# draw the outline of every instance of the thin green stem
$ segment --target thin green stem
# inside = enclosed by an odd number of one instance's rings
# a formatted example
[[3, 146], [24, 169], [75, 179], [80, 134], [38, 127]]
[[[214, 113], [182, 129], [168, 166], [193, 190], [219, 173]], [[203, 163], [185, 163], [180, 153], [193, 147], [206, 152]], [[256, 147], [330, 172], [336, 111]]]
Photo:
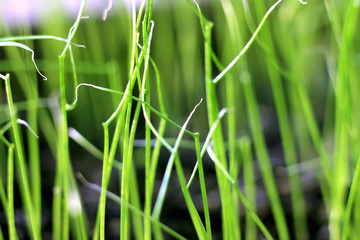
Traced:
[[[215, 84], [212, 80], [212, 54], [211, 43], [212, 27], [212, 23], [206, 22], [205, 25], [204, 39], [205, 43], [205, 77], [206, 95], [206, 99], [208, 114], [208, 121], [210, 127], [215, 123], [219, 113], [218, 102], [216, 93]], [[232, 227], [232, 217], [234, 216], [232, 211], [230, 195], [230, 186], [218, 168], [216, 168], [216, 174], [220, 192], [220, 196], [222, 204], [222, 214], [223, 236], [224, 239], [230, 239], [235, 238], [236, 232], [235, 233], [236, 228]], [[221, 128], [216, 128], [212, 137], [214, 148], [215, 153], [218, 157], [220, 162], [225, 169], [227, 169], [227, 162], [225, 154], [225, 150], [223, 136]]]
[[170, 156], [164, 175], [160, 188], [157, 199], [155, 203], [155, 204], [152, 216], [156, 219], [159, 219], [160, 215], [163, 205], [170, 178], [172, 170], [172, 169], [178, 149], [184, 133], [185, 129], [189, 122], [196, 109], [200, 104], [202, 102], [202, 98], [201, 100], [194, 108], [185, 122], [179, 134]]
[[9, 236], [10, 240], [16, 240], [17, 238], [16, 230], [15, 225], [14, 204], [14, 146], [12, 143], [9, 147], [8, 158], [8, 216]]
[[[239, 146], [243, 162], [243, 166], [244, 182], [245, 193], [249, 202], [251, 209], [256, 213], [256, 184], [254, 166], [253, 159], [251, 151], [251, 146], [250, 139], [246, 137], [242, 137]], [[257, 239], [257, 232], [255, 223], [252, 219], [250, 214], [247, 211], [245, 222], [246, 225], [245, 230], [245, 239], [248, 240]]]
[[234, 66], [247, 51], [255, 40], [257, 36], [267, 19], [270, 14], [282, 0], [279, 0], [269, 8], [269, 9], [266, 13], [255, 31], [250, 39], [244, 47], [240, 52], [225, 68], [219, 75], [214, 78], [213, 82], [215, 83], [219, 82], [224, 75], [234, 67]]
[[356, 165], [356, 166], [352, 182], [351, 184], [350, 191], [346, 206], [344, 217], [343, 229], [341, 239], [344, 240], [348, 239], [351, 222], [351, 216], [354, 203], [357, 195], [360, 182], [360, 154]]
[[262, 130], [258, 127], [262, 125], [261, 124], [259, 113], [254, 91], [251, 82], [249, 74], [243, 75], [243, 83], [247, 105], [247, 108], [251, 131], [255, 147], [256, 152], [261, 170], [266, 191], [269, 197], [271, 207], [274, 217], [275, 222], [278, 232], [280, 239], [289, 239], [289, 234], [285, 217], [283, 208], [280, 199], [276, 184], [274, 175], [272, 171], [272, 168], [270, 159]]
[[[212, 232], [211, 228], [210, 215], [208, 203], [208, 199], [206, 191], [205, 177], [204, 172], [202, 161], [200, 146], [199, 134], [198, 133], [195, 137], [195, 141], [196, 151], [197, 161], [199, 168], [199, 178], [201, 190], [202, 199], [203, 203], [204, 214], [205, 220], [206, 232], [207, 234], [206, 239], [212, 239]], [[186, 188], [188, 188], [187, 185]]]
[[36, 220], [36, 216], [35, 214], [31, 196], [28, 177], [27, 170], [22, 142], [19, 127], [18, 127], [16, 111], [14, 105], [11, 88], [10, 81], [10, 76], [8, 73], [5, 77], [5, 83], [7, 98], [11, 120], [12, 126], [13, 137], [14, 137], [17, 160], [17, 163], [19, 171], [19, 176], [20, 190], [22, 193], [23, 201], [26, 212], [29, 218], [29, 222], [31, 234], [31, 237], [35, 240], [40, 239], [40, 225]]

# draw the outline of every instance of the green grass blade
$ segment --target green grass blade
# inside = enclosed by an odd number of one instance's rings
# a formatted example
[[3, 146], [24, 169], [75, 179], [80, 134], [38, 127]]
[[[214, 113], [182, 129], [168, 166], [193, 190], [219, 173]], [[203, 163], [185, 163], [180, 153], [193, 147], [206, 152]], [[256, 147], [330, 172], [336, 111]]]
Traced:
[[[253, 159], [251, 151], [251, 146], [250, 139], [246, 137], [242, 137], [239, 146], [243, 162], [244, 185], [245, 193], [249, 202], [251, 209], [256, 213], [256, 183], [255, 176]], [[257, 239], [257, 235], [256, 226], [249, 213], [247, 212], [245, 222], [246, 226], [244, 231], [245, 233], [245, 239], [248, 240]]]
[[19, 180], [20, 190], [22, 194], [23, 202], [26, 212], [29, 218], [29, 223], [32, 239], [40, 239], [40, 226], [36, 219], [31, 196], [29, 184], [29, 180], [27, 172], [23, 147], [21, 139], [19, 127], [18, 127], [16, 111], [14, 105], [11, 88], [10, 81], [10, 76], [8, 73], [3, 80], [5, 80], [5, 84], [10, 115], [11, 119], [13, 136], [14, 137], [16, 153], [17, 164], [19, 171]]
[[176, 155], [175, 158], [175, 165], [178, 177], [183, 193], [185, 201], [195, 229], [197, 233], [198, 239], [202, 240], [209, 239], [208, 237], [207, 239], [207, 234], [204, 226], [201, 220], [198, 212], [191, 198], [191, 197], [190, 193], [186, 187], [186, 182], [185, 175], [182, 168], [180, 159], [178, 155]]
[[242, 81], [244, 88], [250, 125], [254, 143], [255, 149], [258, 159], [263, 178], [264, 185], [266, 190], [269, 197], [271, 207], [280, 239], [289, 239], [289, 234], [284, 212], [282, 205], [280, 201], [279, 195], [276, 184], [274, 175], [272, 171], [271, 163], [266, 146], [263, 134], [260, 128], [261, 124], [258, 107], [249, 75], [242, 75], [243, 79]]
[[[210, 215], [206, 190], [205, 178], [203, 166], [202, 162], [202, 158], [201, 154], [200, 145], [199, 135], [195, 135], [195, 144], [196, 148], [197, 160], [199, 170], [199, 179], [201, 190], [201, 194], [202, 196], [204, 213], [206, 230], [207, 234], [207, 239], [212, 239], [212, 232], [211, 228]], [[188, 188], [188, 185], [185, 187]]]
[[15, 225], [14, 204], [14, 146], [13, 144], [9, 146], [8, 161], [8, 220], [9, 236], [10, 240], [16, 240], [17, 238], [16, 230]]
[[196, 109], [200, 104], [202, 102], [202, 98], [201, 100], [195, 107], [185, 122], [180, 132], [179, 133], [178, 137], [174, 146], [166, 168], [162, 182], [160, 188], [157, 199], [155, 203], [154, 209], [152, 215], [155, 219], [159, 219], [162, 207], [164, 202], [165, 196], [169, 182], [170, 177], [172, 169], [178, 149], [180, 145], [181, 140], [185, 131], [185, 129], [189, 122]]
[[225, 68], [219, 75], [214, 78], [213, 82], [215, 83], [219, 82], [224, 75], [234, 67], [234, 66], [247, 51], [250, 47], [256, 38], [262, 27], [270, 14], [282, 0], [279, 0], [269, 8], [269, 9], [266, 13], [261, 21], [258, 26], [254, 33], [250, 39], [244, 47], [240, 52]]
[[185, 240], [186, 238], [177, 233], [153, 217], [145, 214], [140, 210], [136, 208], [127, 202], [124, 201], [119, 197], [112, 193], [108, 191], [105, 191], [100, 187], [94, 184], [89, 182], [80, 174], [78, 174], [78, 177], [83, 184], [92, 189], [98, 192], [105, 192], [108, 198], [122, 205], [122, 204], [127, 205], [128, 208], [136, 214], [137, 214], [145, 218], [149, 218], [151, 222], [158, 224], [161, 228], [172, 236], [176, 239], [178, 239]]
[[224, 166], [220, 162], [210, 146], [208, 146], [207, 151], [210, 157], [215, 164], [217, 169], [223, 174], [226, 179], [226, 180], [230, 182], [233, 188], [239, 197], [244, 206], [253, 220], [258, 226], [265, 236], [266, 238], [271, 240], [274, 239], [267, 228], [266, 227], [261, 220], [252, 209], [250, 204], [245, 197], [237, 185], [237, 184], [234, 180], [226, 170]]
[[357, 195], [360, 182], [360, 155], [359, 157], [356, 166], [353, 178], [350, 189], [345, 211], [342, 235], [341, 239], [344, 240], [348, 239], [350, 226], [351, 224], [351, 216], [354, 203]]

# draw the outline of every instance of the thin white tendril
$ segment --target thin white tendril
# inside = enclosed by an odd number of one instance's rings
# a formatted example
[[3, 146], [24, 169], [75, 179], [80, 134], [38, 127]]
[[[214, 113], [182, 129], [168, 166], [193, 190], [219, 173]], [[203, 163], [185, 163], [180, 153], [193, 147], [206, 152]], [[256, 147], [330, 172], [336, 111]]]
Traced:
[[[48, 35], [29, 35], [27, 36], [20, 36], [0, 38], [0, 42], [8, 42], [22, 40], [28, 39], [29, 40], [43, 40], [45, 39], [62, 41], [67, 43], [68, 41], [68, 39], [61, 38], [56, 36]], [[85, 45], [75, 44], [77, 43], [70, 43], [73, 45], [77, 47], [85, 48]]]
[[77, 86], [75, 90], [75, 97], [74, 101], [70, 104], [67, 104], [66, 108], [68, 109], [66, 110], [72, 110], [75, 106], [78, 100], [78, 91], [81, 86], [86, 86], [101, 90], [106, 91], [109, 89], [95, 85], [86, 83], [82, 83], [78, 85]]
[[306, 2], [308, 1], [298, 0], [300, 3], [304, 5], [308, 3]]
[[207, 152], [209, 156], [214, 163], [223, 173], [233, 185], [235, 182], [235, 181], [230, 175], [223, 165], [220, 162], [217, 158], [213, 150], [212, 149], [212, 144], [213, 143], [209, 144], [207, 148]]
[[33, 50], [27, 46], [21, 43], [15, 42], [0, 42], [0, 47], [3, 46], [12, 46], [19, 47], [27, 51], [31, 52], [32, 56], [31, 58], [34, 65], [38, 73], [43, 79], [43, 80], [47, 80], [47, 77], [40, 72], [36, 63], [35, 62], [34, 55], [35, 55]]
[[111, 10], [113, 3], [113, 1], [112, 0], [108, 0], [108, 3], [106, 7], [103, 12], [102, 20], [103, 20], [105, 21], [107, 17], [108, 12]]
[[[207, 136], [204, 143], [200, 153], [200, 155], [201, 159], [204, 155], [208, 146], [209, 146], [212, 136], [215, 130], [218, 126], [220, 122], [223, 117], [228, 111], [228, 109], [224, 108], [219, 112], [218, 117], [211, 127]], [[198, 168], [198, 160], [195, 165], [192, 173], [187, 184], [187, 188], [189, 188], [194, 178]]]
[[0, 74], [0, 78], [6, 81], [6, 76], [5, 76], [2, 74]]
[[17, 119], [17, 122], [22, 125], [26, 127], [31, 133], [35, 135], [36, 138], [40, 138], [39, 137], [35, 132], [26, 121], [21, 119]]

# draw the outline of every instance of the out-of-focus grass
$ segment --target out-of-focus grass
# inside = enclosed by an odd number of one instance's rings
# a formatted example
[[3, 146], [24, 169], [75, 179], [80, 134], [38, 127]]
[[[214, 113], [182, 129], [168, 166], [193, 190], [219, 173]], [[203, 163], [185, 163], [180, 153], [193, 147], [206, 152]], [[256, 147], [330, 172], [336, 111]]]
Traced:
[[[278, 239], [315, 239], [322, 237], [333, 239], [356, 239], [359, 233], [359, 195], [356, 191], [358, 183], [359, 129], [359, 50], [357, 29], [359, 4], [357, 0], [339, 1], [330, 0], [302, 2], [298, 1], [234, 1], [230, 0], [202, 1], [140, 1], [134, 5], [122, 3], [110, 10], [108, 18], [104, 21], [86, 7], [90, 0], [76, 4], [78, 17], [59, 11], [33, 25], [29, 22], [1, 23], [0, 146], [0, 194], [1, 204], [0, 239], [32, 238], [39, 239], [50, 233], [54, 239], [110, 239], [108, 197], [120, 204], [118, 216], [121, 239], [164, 239], [168, 234], [177, 238], [198, 238], [251, 239], [262, 236]], [[170, 217], [163, 209], [170, 205], [168, 193], [173, 188], [174, 180], [179, 187], [176, 198], [184, 198], [184, 205], [174, 209], [183, 209], [192, 230], [183, 232], [181, 226], [166, 227]], [[74, 173], [87, 167], [103, 169], [96, 185], [76, 178]], [[94, 210], [85, 209], [87, 200], [80, 189], [88, 189], [100, 202], [91, 206]], [[211, 204], [210, 192], [215, 192], [220, 200], [221, 215]], [[113, 193], [108, 191], [116, 169], [119, 188]], [[25, 214], [27, 233], [23, 235], [24, 225], [16, 218], [19, 211]], [[221, 230], [216, 233], [214, 219], [221, 219]], [[31, 59], [31, 53], [20, 46], [26, 46], [34, 50], [35, 64]], [[315, 196], [310, 185], [316, 185], [321, 194]], [[257, 204], [270, 202], [265, 212]], [[43, 81], [34, 64], [49, 80]], [[264, 186], [267, 200], [259, 199]], [[316, 181], [306, 182], [311, 174], [316, 175]], [[321, 233], [320, 225], [325, 225], [329, 233]], [[51, 9], [51, 2], [44, 2], [42, 7]], [[90, 179], [93, 170], [81, 174]], [[319, 216], [314, 216], [314, 201], [318, 209]], [[66, 43], [48, 36], [62, 37]], [[43, 197], [52, 190], [51, 199]], [[192, 112], [202, 97], [204, 101]], [[95, 161], [93, 157], [102, 159], [102, 164]], [[75, 21], [76, 31], [70, 30]], [[184, 154], [185, 147], [193, 150]], [[276, 155], [282, 160], [279, 167]], [[51, 212], [52, 221], [46, 217]], [[279, 177], [279, 169], [285, 172]], [[310, 226], [316, 221], [317, 228]]]

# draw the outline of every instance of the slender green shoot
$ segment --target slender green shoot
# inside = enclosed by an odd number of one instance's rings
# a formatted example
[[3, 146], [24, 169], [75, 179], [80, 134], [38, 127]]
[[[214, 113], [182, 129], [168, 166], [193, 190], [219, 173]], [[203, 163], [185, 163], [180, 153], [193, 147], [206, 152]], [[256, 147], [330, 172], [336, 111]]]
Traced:
[[155, 203], [155, 204], [152, 216], [156, 219], [159, 219], [162, 207], [164, 202], [165, 196], [169, 182], [172, 170], [172, 169], [178, 149], [184, 133], [185, 129], [189, 122], [197, 107], [201, 104], [202, 100], [201, 98], [201, 100], [194, 108], [185, 122], [180, 132], [179, 133], [177, 140], [174, 146], [166, 168], [162, 182], [160, 188], [157, 199]]
[[145, 218], [150, 219], [151, 222], [155, 223], [161, 227], [159, 228], [161, 228], [172, 236], [177, 239], [186, 240], [186, 238], [182, 236], [165, 225], [158, 220], [151, 216], [145, 214], [139, 209], [138, 209], [127, 202], [124, 201], [119, 197], [109, 191], [105, 191], [100, 187], [97, 185], [93, 183], [88, 182], [79, 172], [77, 176], [82, 183], [86, 186], [95, 191], [101, 193], [101, 192], [105, 192], [107, 197], [112, 200], [122, 205], [122, 204], [127, 205], [128, 208], [136, 214]]
[[36, 220], [36, 216], [34, 210], [30, 191], [28, 174], [27, 173], [27, 168], [24, 153], [22, 141], [18, 124], [17, 116], [13, 100], [10, 82], [10, 75], [8, 74], [5, 76], [1, 75], [1, 77], [5, 82], [6, 91], [9, 110], [12, 126], [12, 132], [14, 137], [16, 153], [17, 164], [19, 171], [20, 189], [22, 193], [24, 207], [29, 218], [29, 224], [31, 235], [33, 239], [40, 239], [40, 225]]
[[225, 68], [219, 75], [214, 78], [213, 82], [216, 83], [220, 81], [227, 72], [231, 70], [234, 66], [247, 51], [250, 47], [256, 38], [261, 29], [269, 16], [271, 13], [282, 0], [279, 0], [269, 8], [269, 9], [266, 13], [255, 31], [250, 39], [244, 47], [240, 52]]
[[262, 131], [259, 127], [261, 125], [258, 107], [253, 88], [251, 82], [249, 73], [244, 73], [242, 81], [244, 88], [247, 104], [248, 116], [250, 124], [251, 130], [256, 152], [263, 178], [264, 185], [270, 200], [271, 207], [274, 217], [275, 222], [278, 232], [280, 239], [289, 239], [289, 234], [285, 217], [283, 208], [280, 199], [274, 176], [272, 169], [269, 155], [266, 146], [264, 136]]
[[350, 189], [350, 191], [347, 202], [345, 211], [342, 235], [341, 239], [344, 240], [348, 239], [349, 235], [349, 231], [351, 224], [351, 216], [354, 203], [357, 195], [360, 182], [360, 155], [359, 157], [356, 166], [353, 178]]
[[9, 239], [11, 240], [15, 240], [17, 239], [17, 235], [15, 225], [14, 204], [14, 146], [12, 143], [9, 147], [8, 158], [8, 207], [8, 219]]

